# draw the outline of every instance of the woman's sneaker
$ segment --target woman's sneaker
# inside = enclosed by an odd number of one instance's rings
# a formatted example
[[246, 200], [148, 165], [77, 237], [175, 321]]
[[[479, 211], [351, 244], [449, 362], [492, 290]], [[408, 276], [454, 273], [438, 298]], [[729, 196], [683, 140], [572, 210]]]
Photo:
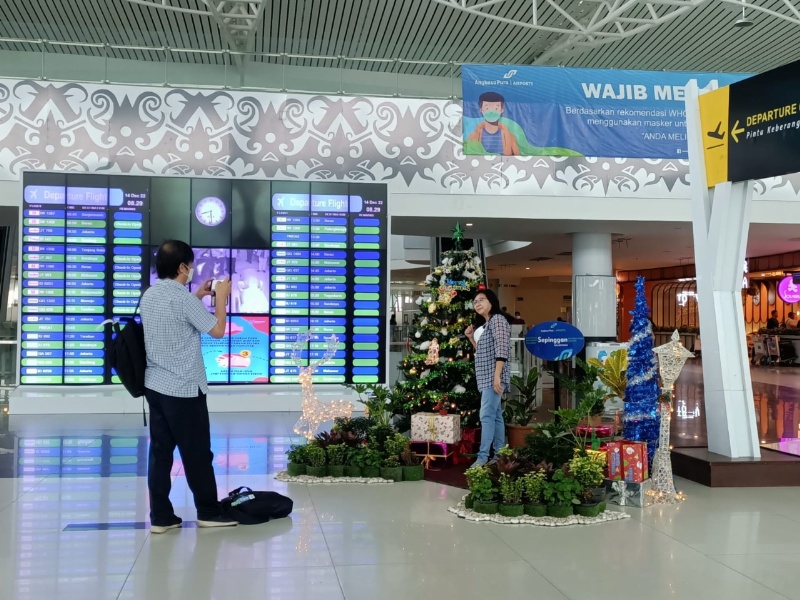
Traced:
[[150, 529], [151, 533], [156, 534], [160, 534], [164, 533], [169, 530], [174, 529], [181, 528], [182, 524], [182, 519], [176, 516], [173, 516], [173, 519], [167, 524], [162, 525], [152, 524]]
[[197, 526], [200, 528], [233, 527], [238, 525], [238, 522], [227, 517], [221, 516], [205, 519], [197, 519]]

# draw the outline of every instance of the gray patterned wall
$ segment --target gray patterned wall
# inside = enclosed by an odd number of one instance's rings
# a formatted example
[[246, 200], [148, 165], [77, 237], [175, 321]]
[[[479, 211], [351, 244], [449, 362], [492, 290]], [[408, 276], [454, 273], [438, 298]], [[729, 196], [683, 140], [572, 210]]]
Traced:
[[[25, 169], [252, 178], [289, 178], [388, 182], [394, 192], [656, 198], [689, 196], [688, 161], [670, 160], [464, 156], [461, 150], [461, 103], [446, 101], [276, 94], [44, 82], [32, 80], [0, 80], [0, 179], [17, 180]], [[759, 181], [755, 194], [777, 199], [795, 199], [800, 189], [800, 176]]]

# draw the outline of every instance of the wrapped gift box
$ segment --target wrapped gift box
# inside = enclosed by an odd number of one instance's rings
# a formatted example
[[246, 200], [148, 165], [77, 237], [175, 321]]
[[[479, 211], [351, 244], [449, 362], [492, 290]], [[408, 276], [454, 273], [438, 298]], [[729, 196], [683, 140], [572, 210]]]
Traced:
[[624, 481], [606, 479], [607, 500], [612, 503], [622, 506], [633, 506], [643, 508], [647, 505], [647, 496], [648, 492], [651, 488], [651, 480], [647, 480], [640, 483], [631, 483]]
[[412, 415], [411, 424], [411, 439], [416, 442], [436, 442], [450, 444], [457, 444], [461, 439], [461, 426], [460, 415], [440, 415], [432, 413], [417, 413]]
[[641, 483], [649, 478], [647, 446], [645, 442], [621, 441], [607, 442], [608, 460], [608, 478], [612, 480], [623, 480], [629, 483]]
[[449, 465], [454, 455], [455, 449], [455, 445], [445, 443], [433, 442], [424, 442], [414, 441], [410, 443], [410, 449], [414, 455], [423, 459], [429, 459], [425, 468], [440, 468]]

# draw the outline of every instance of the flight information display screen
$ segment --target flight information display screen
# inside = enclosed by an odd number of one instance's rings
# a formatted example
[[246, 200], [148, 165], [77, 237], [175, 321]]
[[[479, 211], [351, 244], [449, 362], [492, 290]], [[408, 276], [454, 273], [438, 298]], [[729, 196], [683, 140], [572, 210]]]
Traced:
[[[105, 349], [111, 338], [111, 328], [101, 326], [104, 319], [132, 316], [143, 292], [157, 281], [154, 258], [158, 245], [166, 239], [182, 239], [192, 246], [195, 256], [192, 292], [208, 278], [232, 278], [227, 333], [221, 340], [202, 335], [202, 353], [210, 384], [297, 383], [298, 367], [291, 353], [298, 335], [312, 328], [313, 337], [299, 355], [302, 367], [321, 359], [327, 348], [326, 338], [334, 333], [341, 341], [333, 358], [318, 368], [314, 380], [321, 383], [374, 383], [386, 381], [387, 267], [387, 186], [380, 184], [198, 179], [33, 172], [24, 174], [22, 224], [22, 316], [20, 382], [24, 385], [82, 385], [120, 383], [105, 363]], [[203, 302], [213, 312], [211, 298]]]

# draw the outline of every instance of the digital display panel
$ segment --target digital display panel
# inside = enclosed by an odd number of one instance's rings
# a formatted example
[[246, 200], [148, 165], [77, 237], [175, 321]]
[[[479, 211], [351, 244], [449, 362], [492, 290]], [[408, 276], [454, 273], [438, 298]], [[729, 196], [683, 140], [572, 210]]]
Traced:
[[[291, 356], [297, 336], [312, 327], [315, 334], [301, 353], [301, 364], [319, 361], [327, 349], [326, 338], [334, 333], [340, 339], [336, 354], [316, 371], [314, 381], [322, 383], [384, 382], [387, 315], [387, 190], [380, 184], [279, 181], [228, 181], [185, 178], [42, 173], [24, 174], [22, 224], [22, 332], [20, 382], [29, 385], [120, 383], [105, 363], [105, 349], [113, 334], [101, 325], [105, 319], [132, 316], [143, 292], [158, 281], [154, 260], [158, 245], [168, 239], [182, 239], [191, 244], [195, 255], [194, 276], [187, 288], [194, 294], [207, 279], [231, 277], [227, 334], [218, 340], [203, 334], [200, 344], [210, 384], [297, 383], [298, 368]], [[210, 296], [202, 299], [210, 313], [215, 310]]]

